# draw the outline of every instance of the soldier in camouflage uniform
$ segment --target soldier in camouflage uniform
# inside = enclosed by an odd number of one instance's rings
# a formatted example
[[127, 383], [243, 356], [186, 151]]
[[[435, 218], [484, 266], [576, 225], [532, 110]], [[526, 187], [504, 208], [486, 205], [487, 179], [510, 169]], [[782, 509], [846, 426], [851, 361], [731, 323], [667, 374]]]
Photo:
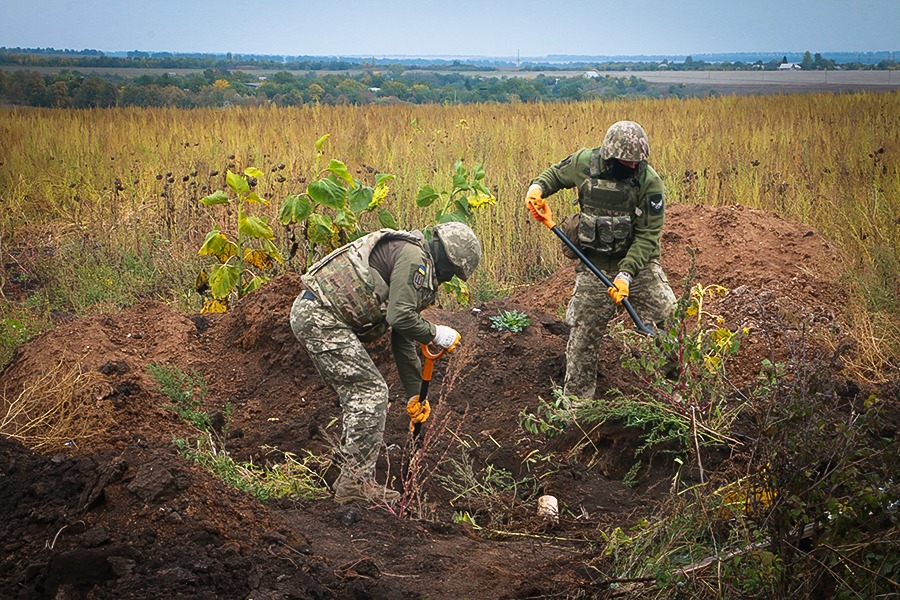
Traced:
[[364, 500], [392, 503], [400, 496], [397, 492], [375, 485], [375, 466], [383, 438], [388, 402], [388, 387], [362, 343], [378, 338], [390, 328], [392, 348], [401, 382], [410, 400], [407, 409], [413, 421], [424, 422], [430, 411], [427, 401], [420, 405], [418, 395], [421, 382], [421, 367], [417, 343], [432, 343], [452, 350], [460, 340], [459, 333], [451, 327], [430, 323], [419, 314], [434, 302], [439, 284], [450, 280], [455, 275], [465, 281], [473, 272], [481, 259], [481, 246], [473, 231], [466, 225], [454, 222], [435, 225], [429, 242], [421, 232], [383, 229], [364, 236], [336, 250], [313, 265], [302, 277], [304, 290], [293, 303], [290, 320], [294, 334], [307, 350], [319, 373], [338, 395], [343, 412], [340, 474], [334, 485], [335, 501]]
[[609, 128], [601, 146], [593, 149], [583, 148], [547, 169], [532, 181], [525, 200], [542, 209], [545, 198], [564, 188], [576, 188], [581, 212], [561, 223], [560, 227], [594, 265], [608, 275], [614, 286], [608, 288], [581, 262], [577, 265], [574, 291], [567, 308], [566, 319], [572, 327], [566, 350], [567, 365], [564, 386], [565, 394], [586, 398], [594, 396], [597, 378], [597, 356], [606, 325], [624, 298], [628, 298], [641, 319], [658, 325], [671, 315], [677, 301], [660, 263], [660, 239], [664, 221], [663, 181], [647, 161], [650, 152], [648, 136], [640, 125], [631, 121], [619, 121]]

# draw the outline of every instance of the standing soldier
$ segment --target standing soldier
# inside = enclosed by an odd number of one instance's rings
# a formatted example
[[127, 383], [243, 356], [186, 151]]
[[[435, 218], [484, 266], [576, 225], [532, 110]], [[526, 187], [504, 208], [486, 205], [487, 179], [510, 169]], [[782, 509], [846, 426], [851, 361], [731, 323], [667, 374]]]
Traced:
[[321, 376], [338, 395], [342, 409], [341, 472], [334, 485], [334, 500], [340, 503], [359, 500], [393, 503], [400, 497], [398, 492], [375, 485], [375, 466], [383, 440], [389, 393], [388, 386], [363, 345], [391, 329], [391, 344], [400, 380], [410, 400], [407, 409], [413, 421], [423, 422], [431, 411], [427, 401], [420, 405], [417, 395], [421, 384], [421, 367], [417, 343], [430, 343], [452, 350], [460, 340], [459, 332], [449, 326], [431, 324], [419, 314], [434, 302], [439, 284], [450, 280], [455, 275], [465, 281], [481, 262], [481, 246], [473, 231], [463, 223], [451, 222], [434, 226], [430, 242], [421, 232], [383, 229], [366, 235], [334, 251], [313, 265], [302, 277], [304, 290], [293, 303], [290, 320], [293, 333], [305, 347]]
[[545, 198], [564, 188], [576, 188], [581, 212], [566, 220], [560, 227], [595, 266], [610, 276], [613, 286], [608, 288], [581, 262], [577, 265], [574, 291], [567, 308], [566, 320], [572, 327], [566, 350], [565, 394], [586, 398], [594, 397], [597, 377], [596, 361], [603, 333], [616, 308], [604, 295], [608, 295], [618, 305], [627, 297], [642, 320], [661, 323], [673, 313], [676, 299], [660, 263], [660, 239], [664, 221], [663, 185], [659, 175], [647, 162], [650, 150], [648, 137], [640, 124], [630, 121], [618, 121], [609, 128], [601, 146], [593, 149], [583, 148], [547, 169], [532, 181], [525, 200], [539, 209], [543, 208]]

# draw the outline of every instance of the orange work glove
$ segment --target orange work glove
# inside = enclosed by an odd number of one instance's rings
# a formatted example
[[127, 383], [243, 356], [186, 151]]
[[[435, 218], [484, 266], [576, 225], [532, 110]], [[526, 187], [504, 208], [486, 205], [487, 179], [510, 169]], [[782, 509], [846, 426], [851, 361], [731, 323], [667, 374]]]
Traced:
[[538, 213], [543, 210], [546, 205], [542, 195], [542, 188], [537, 184], [532, 184], [529, 188], [526, 195], [526, 206], [532, 213], [537, 220], [541, 220]]
[[410, 430], [414, 430], [414, 424], [419, 423], [424, 423], [430, 415], [431, 408], [427, 398], [423, 405], [419, 400], [419, 395], [414, 395], [408, 402], [407, 407], [407, 411], [410, 417]]
[[526, 196], [526, 206], [536, 220], [551, 229], [557, 225], [553, 219], [550, 207], [542, 197], [542, 188], [537, 184], [532, 184]]
[[616, 304], [621, 305], [623, 300], [629, 297], [629, 286], [633, 276], [626, 272], [620, 272], [613, 281], [613, 286], [608, 288], [608, 294]]

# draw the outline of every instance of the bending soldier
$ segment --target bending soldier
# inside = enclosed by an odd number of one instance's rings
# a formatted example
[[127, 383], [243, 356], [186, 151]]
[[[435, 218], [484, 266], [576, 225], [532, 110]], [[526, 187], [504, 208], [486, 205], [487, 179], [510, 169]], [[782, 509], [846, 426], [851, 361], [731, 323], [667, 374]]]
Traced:
[[434, 226], [430, 242], [418, 231], [399, 231], [384, 229], [368, 234], [336, 250], [313, 265], [301, 278], [305, 289], [293, 303], [290, 320], [294, 334], [307, 350], [320, 375], [338, 395], [342, 409], [341, 471], [334, 485], [334, 499], [340, 503], [358, 499], [391, 503], [400, 497], [398, 492], [375, 485], [375, 466], [383, 440], [388, 402], [388, 386], [363, 345], [391, 329], [391, 345], [401, 382], [410, 400], [408, 408], [411, 417], [424, 420], [430, 407], [418, 403], [421, 369], [417, 343], [432, 343], [452, 350], [461, 337], [454, 328], [429, 322], [419, 314], [434, 302], [439, 284], [450, 280], [455, 275], [464, 281], [473, 273], [481, 259], [481, 246], [473, 231], [462, 223], [451, 222]]

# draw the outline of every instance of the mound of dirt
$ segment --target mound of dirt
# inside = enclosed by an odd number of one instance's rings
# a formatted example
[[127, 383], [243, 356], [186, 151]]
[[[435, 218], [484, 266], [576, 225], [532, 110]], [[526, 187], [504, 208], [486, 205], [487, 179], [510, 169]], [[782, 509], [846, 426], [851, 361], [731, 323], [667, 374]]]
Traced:
[[[477, 467], [504, 469], [516, 477], [538, 475], [539, 487], [509, 499], [501, 516], [490, 507], [461, 504], [432, 477], [426, 483], [428, 520], [410, 520], [382, 510], [335, 506], [330, 499], [260, 501], [229, 486], [181, 456], [172, 440], [189, 438], [193, 431], [171, 411], [146, 366], [159, 363], [204, 377], [208, 388], [202, 407], [212, 414], [230, 404], [232, 419], [227, 444], [232, 457], [262, 463], [286, 453], [328, 455], [339, 432], [340, 407], [290, 330], [287, 313], [300, 285], [297, 274], [282, 275], [222, 315], [184, 316], [161, 302], [144, 302], [120, 313], [89, 316], [64, 324], [22, 346], [0, 376], [0, 386], [9, 400], [35, 385], [58, 385], [47, 374], [74, 369], [92, 376], [80, 398], [79, 421], [92, 432], [43, 455], [0, 437], [0, 596], [7, 598], [461, 598], [527, 598], [590, 588], [592, 575], [583, 568], [602, 529], [649, 513], [654, 500], [664, 493], [671, 463], [658, 465], [633, 489], [620, 482], [631, 465], [636, 432], [608, 427], [584, 448], [565, 435], [548, 442], [519, 428], [520, 411], [550, 397], [553, 384], [563, 381], [567, 327], [558, 316], [571, 291], [574, 271], [570, 264], [545, 281], [504, 300], [490, 301], [463, 313], [430, 308], [427, 317], [460, 329], [464, 342], [460, 350], [437, 363], [430, 394], [435, 406], [434, 419], [453, 431], [428, 448], [425, 463], [438, 476], [463, 454]], [[823, 237], [806, 226], [740, 206], [716, 207], [670, 206], [664, 240], [663, 264], [678, 294], [683, 280], [726, 286], [731, 293], [710, 301], [709, 309], [733, 328], [747, 326], [766, 335], [749, 336], [731, 376], [750, 381], [763, 359], [788, 357], [791, 335], [803, 322], [823, 333], [841, 329], [843, 299], [833, 283], [842, 266], [837, 253]], [[369, 344], [370, 353], [390, 384], [392, 401], [379, 473], [397, 472], [408, 436], [405, 401], [386, 339]], [[627, 376], [619, 364], [620, 349], [607, 340], [598, 359], [599, 391], [618, 386]], [[519, 334], [492, 330], [489, 317], [513, 309], [528, 313], [533, 323]], [[563, 508], [558, 524], [535, 518], [535, 499], [540, 492], [557, 495]], [[454, 510], [478, 514], [481, 528], [453, 520]], [[503, 535], [496, 530], [528, 532], [527, 536]]]

